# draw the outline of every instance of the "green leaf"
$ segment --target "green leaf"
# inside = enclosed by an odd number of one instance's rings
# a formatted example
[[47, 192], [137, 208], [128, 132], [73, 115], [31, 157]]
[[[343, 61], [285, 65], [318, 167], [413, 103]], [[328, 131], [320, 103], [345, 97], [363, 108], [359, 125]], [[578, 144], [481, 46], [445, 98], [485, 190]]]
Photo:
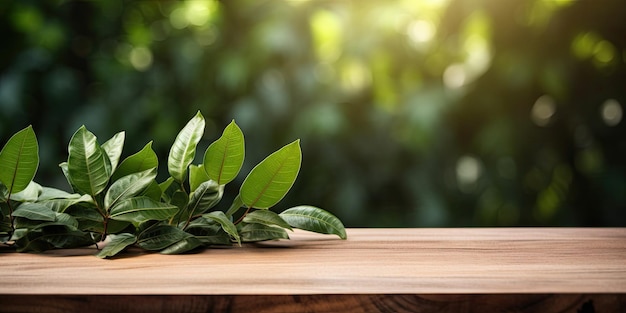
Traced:
[[116, 134], [102, 145], [103, 150], [105, 151], [110, 160], [113, 171], [117, 168], [118, 163], [122, 153], [125, 139], [125, 132], [122, 131]]
[[286, 210], [278, 215], [288, 222], [292, 227], [319, 233], [328, 234], [334, 234], [338, 236], [342, 239], [346, 239], [347, 237], [344, 226], [338, 218], [323, 209], [311, 206], [298, 206]]
[[71, 139], [68, 149], [69, 153], [68, 162], [68, 173], [72, 183], [83, 193], [94, 195], [101, 193], [106, 187], [109, 181], [111, 174], [112, 167], [108, 156], [98, 143], [96, 138], [83, 124], [75, 133]]
[[153, 180], [149, 186], [144, 190], [141, 195], [146, 196], [156, 201], [160, 201], [161, 200], [162, 192], [156, 180]]
[[298, 139], [280, 149], [269, 156], [256, 166], [251, 171], [244, 181], [240, 189], [241, 198], [244, 204], [248, 207], [263, 209], [271, 207], [280, 201], [287, 193], [294, 183], [300, 169], [301, 161], [301, 151]]
[[62, 226], [53, 225], [48, 227], [36, 230], [30, 230], [18, 240], [16, 240], [17, 251], [20, 252], [30, 251], [39, 252], [55, 248], [72, 248], [89, 245], [93, 243], [88, 234], [74, 229]]
[[187, 252], [192, 250], [198, 247], [202, 246], [203, 243], [197, 238], [191, 236], [171, 245], [160, 252], [162, 254], [179, 254]]
[[76, 230], [79, 224], [76, 218], [70, 215], [65, 213], [61, 213], [53, 212], [55, 215], [54, 220], [50, 221], [33, 220], [25, 218], [16, 218], [16, 228], [27, 228], [31, 230], [44, 228], [50, 226], [61, 226], [68, 227], [68, 229]]
[[189, 168], [189, 179], [190, 191], [193, 192], [198, 188], [198, 186], [204, 182], [208, 181], [211, 179], [209, 177], [204, 170], [204, 169], [203, 165], [195, 165], [191, 164]]
[[210, 180], [202, 183], [190, 196], [189, 203], [184, 211], [180, 216], [180, 220], [188, 220], [193, 217], [204, 213], [216, 205], [221, 200], [224, 190], [224, 185], [219, 185], [214, 181]]
[[188, 233], [192, 234], [204, 244], [207, 245], [231, 245], [232, 243], [230, 235], [223, 230], [220, 224], [212, 220], [207, 219], [200, 217], [201, 218], [194, 219], [189, 225], [186, 230]]
[[38, 144], [36, 136], [33, 130], [32, 126], [28, 126], [15, 134], [9, 139], [0, 152], [0, 181], [4, 184], [11, 194], [19, 192], [26, 188], [33, 179], [39, 165]]
[[77, 198], [62, 199], [58, 199], [40, 200], [38, 203], [43, 205], [47, 207], [56, 212], [65, 212], [70, 206], [81, 203], [89, 203], [95, 205], [95, 201], [93, 200], [92, 196], [88, 195], [84, 195]]
[[156, 177], [156, 168], [152, 168], [141, 172], [128, 175], [119, 179], [112, 184], [105, 195], [104, 202], [105, 208], [108, 210], [119, 202], [129, 198], [134, 197], [143, 191], [153, 182]]
[[244, 205], [243, 201], [241, 199], [240, 195], [237, 195], [233, 201], [231, 205], [225, 214], [229, 217], [236, 213], [239, 209], [241, 209]]
[[204, 132], [205, 122], [204, 118], [199, 110], [196, 115], [190, 120], [177, 136], [174, 143], [171, 148], [168, 158], [168, 170], [171, 176], [172, 177], [179, 182], [183, 182], [185, 180], [187, 173], [187, 169], [195, 157], [196, 147]]
[[60, 169], [61, 167], [62, 172], [66, 179], [68, 183], [71, 187], [74, 192], [80, 191], [79, 190], [72, 181], [71, 177], [70, 177], [68, 168], [68, 164], [67, 162], [63, 162], [59, 164]]
[[265, 225], [270, 226], [277, 226], [291, 230], [292, 230], [291, 226], [276, 213], [269, 210], [259, 210], [248, 213], [244, 218], [243, 222], [251, 224], [252, 223], [256, 223]]
[[140, 151], [128, 157], [121, 162], [118, 167], [114, 172], [112, 176], [111, 180], [114, 181], [124, 176], [154, 168], [158, 168], [158, 158], [156, 154], [152, 148], [152, 141], [151, 141], [143, 147]]
[[42, 191], [42, 186], [37, 183], [33, 181], [31, 181], [29, 185], [24, 189], [21, 191], [17, 193], [15, 193], [11, 196], [11, 200], [13, 200], [21, 202], [33, 202], [37, 201]]
[[193, 236], [176, 227], [170, 225], [160, 224], [147, 229], [139, 235], [137, 242], [139, 246], [147, 250], [161, 250], [182, 240]]
[[127, 247], [135, 243], [137, 239], [134, 234], [126, 233], [122, 233], [115, 235], [110, 235], [111, 240], [96, 256], [100, 258], [104, 258], [113, 256], [124, 250]]
[[241, 130], [233, 120], [224, 130], [222, 136], [210, 145], [206, 151], [204, 157], [204, 168], [209, 178], [217, 182], [221, 185], [227, 184], [236, 178], [243, 164], [245, 153], [245, 145], [244, 136]]
[[151, 220], [165, 220], [173, 216], [178, 210], [177, 206], [170, 205], [155, 201], [147, 197], [136, 197], [121, 201], [110, 210], [110, 219], [139, 223]]
[[182, 211], [186, 210], [187, 206], [189, 202], [189, 196], [184, 192], [180, 190], [176, 190], [170, 199], [169, 204], [176, 206], [178, 208], [178, 212], [182, 212]]
[[13, 213], [13, 217], [21, 217], [26, 218], [31, 220], [42, 221], [55, 221], [56, 215], [54, 211], [47, 207], [39, 203], [35, 203], [25, 202], [18, 206]]
[[43, 201], [53, 199], [77, 199], [81, 197], [81, 195], [77, 194], [72, 194], [65, 191], [54, 188], [42, 186], [41, 192], [38, 198], [38, 201]]
[[9, 192], [6, 186], [0, 182], [0, 203], [2, 202], [6, 202], [9, 196]]
[[236, 227], [228, 217], [221, 211], [215, 211], [203, 215], [202, 217], [218, 222], [221, 226], [224, 231], [225, 231], [231, 236], [240, 244], [241, 240]]
[[253, 223], [255, 224], [248, 224], [243, 227], [240, 232], [242, 241], [247, 242], [253, 242], [269, 240], [285, 239], [289, 239], [287, 232], [282, 228], [259, 224]]

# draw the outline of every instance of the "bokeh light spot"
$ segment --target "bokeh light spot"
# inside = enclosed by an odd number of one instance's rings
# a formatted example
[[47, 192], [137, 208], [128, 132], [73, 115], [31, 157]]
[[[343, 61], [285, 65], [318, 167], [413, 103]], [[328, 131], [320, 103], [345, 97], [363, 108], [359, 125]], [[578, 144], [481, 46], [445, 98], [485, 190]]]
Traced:
[[533, 106], [531, 112], [531, 118], [536, 125], [540, 126], [547, 126], [550, 122], [552, 118], [556, 111], [556, 105], [552, 97], [545, 95], [539, 97]]
[[456, 168], [456, 172], [457, 180], [460, 190], [465, 192], [469, 192], [473, 191], [475, 185], [482, 173], [482, 168], [481, 164], [478, 159], [472, 156], [465, 155], [459, 158], [457, 162]]
[[410, 23], [407, 28], [407, 34], [411, 41], [415, 44], [419, 45], [430, 41], [434, 37], [436, 29], [434, 24], [428, 21], [424, 20], [417, 20]]
[[129, 60], [131, 64], [136, 70], [140, 71], [144, 71], [148, 69], [152, 65], [153, 57], [152, 52], [148, 48], [144, 47], [134, 47], [130, 52], [129, 56]]
[[443, 74], [443, 81], [445, 86], [451, 89], [461, 88], [466, 82], [467, 78], [467, 74], [463, 64], [457, 64], [459, 63], [450, 65], [446, 68]]
[[602, 105], [600, 110], [601, 112], [601, 116], [604, 122], [608, 126], [614, 126], [618, 125], [621, 121], [623, 116], [623, 110], [620, 104], [617, 100], [613, 99], [607, 99]]

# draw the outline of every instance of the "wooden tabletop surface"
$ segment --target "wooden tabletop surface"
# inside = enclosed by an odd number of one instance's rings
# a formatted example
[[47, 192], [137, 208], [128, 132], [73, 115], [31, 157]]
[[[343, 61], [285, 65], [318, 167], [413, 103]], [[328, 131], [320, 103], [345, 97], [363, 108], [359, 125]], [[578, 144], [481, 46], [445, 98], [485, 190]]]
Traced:
[[292, 240], [268, 242], [240, 247], [216, 248], [193, 254], [171, 256], [132, 250], [115, 259], [103, 260], [92, 256], [96, 251], [91, 248], [49, 251], [41, 254], [17, 253], [6, 247], [0, 249], [1, 295], [59, 294], [122, 295], [231, 295], [402, 294], [468, 294], [585, 293], [626, 294], [626, 228], [510, 228], [347, 229], [348, 240], [299, 231], [291, 234]]

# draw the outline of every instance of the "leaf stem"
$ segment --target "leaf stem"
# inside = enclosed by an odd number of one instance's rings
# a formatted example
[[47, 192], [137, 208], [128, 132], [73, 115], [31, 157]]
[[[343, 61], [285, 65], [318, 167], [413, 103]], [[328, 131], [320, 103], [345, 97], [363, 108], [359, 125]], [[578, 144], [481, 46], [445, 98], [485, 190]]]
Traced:
[[245, 217], [250, 211], [251, 209], [251, 207], [247, 207], [246, 211], [244, 213], [234, 224], [239, 224]]
[[10, 233], [11, 237], [13, 233], [14, 233], [15, 229], [13, 213], [13, 209], [11, 204], [10, 193], [7, 199], [7, 205], [9, 209], [9, 216], [11, 227], [11, 235]]

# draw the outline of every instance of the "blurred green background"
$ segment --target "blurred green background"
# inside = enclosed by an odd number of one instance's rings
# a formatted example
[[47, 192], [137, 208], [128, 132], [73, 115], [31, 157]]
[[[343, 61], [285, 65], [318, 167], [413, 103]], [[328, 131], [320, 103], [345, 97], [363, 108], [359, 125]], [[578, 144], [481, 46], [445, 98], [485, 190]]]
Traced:
[[380, 0], [350, 0], [98, 1], [25, 0], [0, 2], [0, 30], [3, 41], [0, 51], [0, 143], [32, 123], [40, 144], [41, 165], [35, 180], [42, 184], [69, 189], [57, 164], [67, 159], [67, 145], [73, 132], [83, 123], [103, 142], [122, 129], [127, 137], [124, 156], [137, 152], [150, 140], [163, 163], [176, 134], [199, 109], [208, 121], [198, 157], [233, 118], [246, 134], [247, 156], [241, 176], [226, 188], [224, 205], [228, 205], [248, 171], [268, 154], [297, 138], [302, 138], [303, 168], [290, 194], [277, 206], [278, 210], [301, 204], [317, 205], [338, 215], [348, 227], [533, 226], [626, 226], [626, 138], [624, 110], [626, 103], [626, 3], [622, 1]]

